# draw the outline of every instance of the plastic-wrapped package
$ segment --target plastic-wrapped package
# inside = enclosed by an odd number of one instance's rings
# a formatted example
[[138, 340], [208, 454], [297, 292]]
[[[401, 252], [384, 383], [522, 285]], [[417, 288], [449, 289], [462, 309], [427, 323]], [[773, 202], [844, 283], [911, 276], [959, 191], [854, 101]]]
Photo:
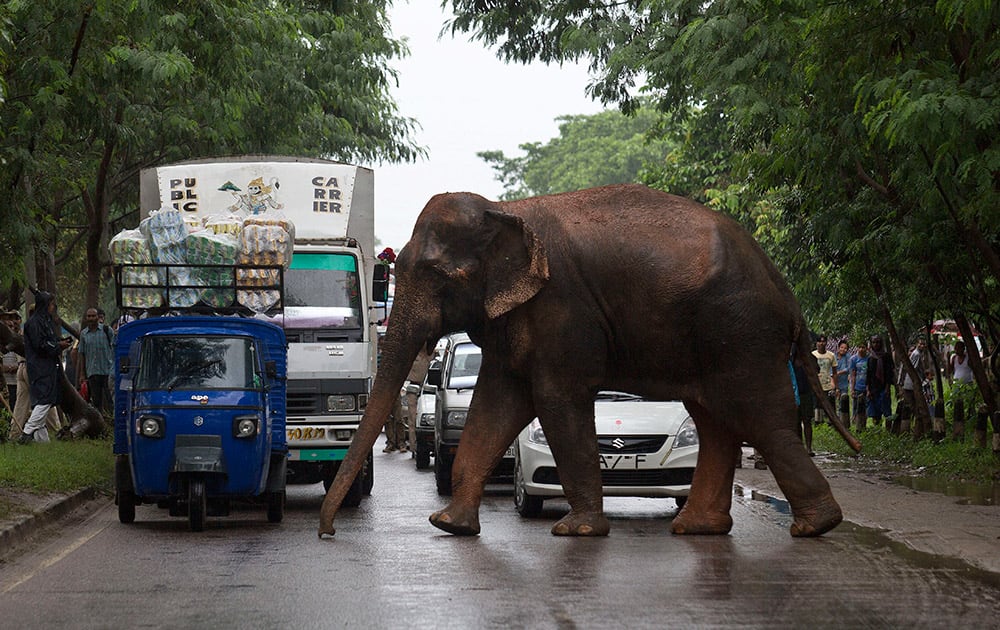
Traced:
[[226, 233], [216, 233], [207, 228], [201, 231], [190, 234], [186, 241], [187, 262], [194, 264], [219, 265], [225, 267], [211, 268], [191, 267], [191, 276], [192, 284], [208, 287], [199, 291], [201, 300], [207, 304], [220, 308], [232, 306], [235, 297], [233, 289], [223, 288], [233, 286], [233, 276], [232, 267], [236, 264], [239, 250], [239, 243], [234, 235]]
[[[294, 225], [280, 214], [262, 214], [250, 217], [245, 221], [243, 229], [240, 234], [240, 248], [239, 263], [247, 265], [270, 265], [281, 266], [287, 269], [291, 262], [294, 236]], [[243, 290], [236, 292], [239, 303], [257, 312], [264, 312], [276, 304], [281, 297], [277, 290], [259, 290], [261, 291]], [[238, 281], [241, 286], [273, 286], [278, 284], [278, 270], [238, 270]]]
[[[185, 264], [186, 260], [186, 241], [188, 232], [180, 211], [170, 206], [164, 206], [160, 210], [152, 212], [149, 217], [140, 223], [140, 230], [147, 236], [155, 262], [162, 264]], [[193, 289], [175, 288], [193, 284], [190, 277], [190, 269], [183, 267], [169, 270], [169, 306], [178, 307], [190, 307], [199, 300], [199, 292]]]
[[[157, 288], [139, 288], [143, 286], [156, 287], [163, 284], [157, 269], [153, 267], [139, 267], [127, 267], [122, 273], [122, 282], [125, 286], [122, 290], [122, 306], [129, 308], [156, 308], [163, 304], [163, 293]], [[109, 241], [109, 254], [113, 264], [134, 265], [153, 263], [149, 242], [139, 229], [121, 231]]]

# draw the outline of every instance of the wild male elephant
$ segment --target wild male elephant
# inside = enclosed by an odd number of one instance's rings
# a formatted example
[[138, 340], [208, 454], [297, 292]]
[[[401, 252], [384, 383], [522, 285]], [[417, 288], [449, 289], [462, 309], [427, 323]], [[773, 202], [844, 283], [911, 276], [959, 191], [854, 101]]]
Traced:
[[[632, 392], [653, 399], [682, 401], [696, 422], [701, 445], [689, 499], [671, 525], [676, 534], [723, 534], [731, 530], [732, 481], [741, 441], [760, 449], [793, 510], [792, 536], [818, 536], [839, 524], [843, 512], [798, 438], [789, 362], [795, 355], [809, 367], [812, 389], [823, 402], [810, 338], [799, 307], [785, 280], [750, 235], [736, 222], [695, 202], [637, 185], [618, 185], [510, 202], [494, 202], [471, 193], [438, 194], [427, 203], [396, 262], [397, 284], [393, 313], [382, 347], [382, 361], [360, 429], [322, 505], [319, 534], [334, 534], [333, 519], [346, 492], [377, 437], [416, 355], [447, 333], [465, 330], [482, 349], [483, 362], [453, 469], [451, 503], [429, 518], [435, 526], [457, 535], [479, 534], [479, 509], [486, 478], [520, 430], [537, 416], [551, 445], [571, 511], [551, 528], [555, 535], [607, 535], [610, 523], [604, 516], [593, 404], [596, 391], [608, 389]], [[828, 418], [854, 448], [861, 448], [829, 407]]]

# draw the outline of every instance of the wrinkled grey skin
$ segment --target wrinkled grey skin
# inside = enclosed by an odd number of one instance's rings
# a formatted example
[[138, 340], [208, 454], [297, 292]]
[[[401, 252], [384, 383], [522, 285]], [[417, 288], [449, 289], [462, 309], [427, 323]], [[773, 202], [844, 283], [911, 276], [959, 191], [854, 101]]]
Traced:
[[[622, 390], [661, 400], [681, 400], [695, 420], [702, 444], [688, 502], [672, 523], [673, 533], [721, 534], [730, 531], [732, 483], [739, 444], [744, 440], [761, 450], [793, 510], [792, 536], [817, 536], [836, 526], [843, 517], [827, 483], [802, 446], [796, 431], [796, 411], [788, 364], [790, 353], [797, 352], [811, 376], [812, 389], [823, 402], [809, 336], [796, 301], [783, 278], [748, 233], [735, 222], [695, 202], [639, 186], [625, 184], [499, 204], [470, 193], [436, 195], [427, 203], [396, 263], [397, 284], [392, 319], [382, 346], [382, 361], [361, 426], [322, 506], [319, 534], [334, 534], [333, 519], [344, 495], [374, 443], [415, 357], [445, 334], [465, 330], [482, 349], [483, 364], [453, 468], [451, 503], [429, 518], [435, 526], [458, 535], [478, 535], [480, 503], [486, 479], [518, 432], [537, 415], [551, 445], [571, 511], [551, 529], [555, 535], [606, 535], [610, 527], [604, 514], [592, 398], [601, 389]], [[840, 425], [831, 407], [826, 410], [833, 425]], [[858, 449], [858, 443], [840, 426], [841, 433]]]

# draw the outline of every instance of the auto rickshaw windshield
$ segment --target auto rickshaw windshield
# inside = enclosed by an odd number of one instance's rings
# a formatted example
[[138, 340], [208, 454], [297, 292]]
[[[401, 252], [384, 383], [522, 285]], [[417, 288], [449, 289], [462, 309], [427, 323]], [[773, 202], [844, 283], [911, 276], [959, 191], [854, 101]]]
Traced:
[[148, 336], [142, 342], [135, 386], [137, 390], [210, 389], [251, 389], [259, 387], [260, 381], [252, 339], [242, 337]]

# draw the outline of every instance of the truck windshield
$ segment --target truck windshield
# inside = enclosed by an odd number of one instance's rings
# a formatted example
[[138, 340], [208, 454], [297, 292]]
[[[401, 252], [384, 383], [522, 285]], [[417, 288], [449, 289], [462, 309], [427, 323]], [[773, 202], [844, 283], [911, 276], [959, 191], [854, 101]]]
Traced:
[[254, 389], [256, 377], [254, 348], [251, 339], [239, 337], [169, 336], [148, 336], [142, 343], [135, 387], [139, 390], [242, 389]]
[[447, 389], [461, 389], [474, 388], [477, 380], [481, 362], [481, 349], [473, 343], [457, 344], [454, 350], [454, 354], [449, 371]]
[[304, 315], [323, 318], [323, 326], [356, 327], [361, 325], [361, 297], [356, 258], [352, 255], [335, 253], [312, 253], [296, 252], [293, 257], [290, 267], [284, 274], [285, 300], [286, 307], [309, 307]]

